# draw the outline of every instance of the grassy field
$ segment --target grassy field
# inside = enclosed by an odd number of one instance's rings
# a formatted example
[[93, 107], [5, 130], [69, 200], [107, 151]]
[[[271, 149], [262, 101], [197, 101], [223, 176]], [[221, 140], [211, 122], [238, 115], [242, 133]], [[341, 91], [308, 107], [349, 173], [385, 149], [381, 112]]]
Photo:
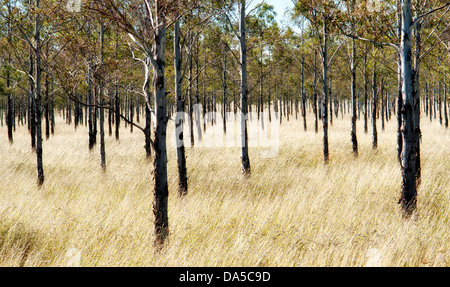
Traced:
[[44, 164], [46, 180], [41, 188], [37, 188], [35, 161], [26, 127], [17, 127], [13, 146], [8, 143], [5, 125], [0, 130], [0, 266], [65, 266], [69, 265], [94, 266], [450, 266], [450, 131], [440, 126], [438, 121], [422, 120], [422, 184], [419, 190], [417, 214], [410, 220], [403, 220], [399, 204], [401, 175], [396, 156], [396, 120], [389, 121], [383, 133], [379, 122], [379, 149], [373, 152], [371, 145], [371, 132], [364, 134], [361, 121], [358, 122], [359, 158], [353, 158], [351, 151], [349, 115], [339, 116], [330, 127], [330, 164], [323, 165], [321, 124], [317, 135], [313, 130], [313, 115], [308, 115], [309, 130], [304, 132], [301, 120], [283, 121], [280, 132], [280, 147], [278, 156], [268, 159], [260, 158], [258, 147], [249, 149], [253, 175], [247, 180], [240, 174], [240, 148], [187, 148], [189, 195], [182, 199], [178, 198], [175, 147], [171, 145], [169, 151], [169, 213], [170, 235], [168, 244], [159, 252], [153, 247], [152, 180], [152, 162], [145, 159], [143, 134], [137, 130], [132, 134], [122, 126], [120, 142], [111, 137], [106, 137], [107, 171], [101, 171], [98, 146], [90, 153], [88, 149], [88, 135], [85, 126], [75, 130], [58, 117], [54, 136], [44, 142]]

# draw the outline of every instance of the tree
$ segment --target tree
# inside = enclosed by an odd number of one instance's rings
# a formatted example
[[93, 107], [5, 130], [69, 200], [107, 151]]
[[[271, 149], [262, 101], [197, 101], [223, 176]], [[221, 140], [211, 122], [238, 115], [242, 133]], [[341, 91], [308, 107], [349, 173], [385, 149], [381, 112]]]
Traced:
[[[181, 7], [186, 11], [193, 3], [178, 1], [170, 3], [161, 0], [157, 0], [152, 3], [146, 0], [133, 3], [128, 3], [110, 0], [95, 1], [94, 10], [99, 13], [112, 19], [122, 30], [128, 34], [134, 45], [133, 50], [137, 50], [143, 55], [144, 59], [137, 58], [133, 51], [133, 58], [141, 63], [144, 68], [144, 75], [143, 94], [145, 98], [147, 109], [151, 112], [153, 119], [153, 129], [154, 139], [152, 143], [154, 154], [154, 193], [153, 212], [155, 219], [154, 227], [155, 243], [160, 246], [164, 243], [169, 233], [168, 212], [168, 203], [167, 152], [166, 140], [168, 116], [167, 107], [165, 77], [165, 70], [166, 38], [167, 28], [175, 22], [174, 12], [178, 15], [182, 15]], [[148, 89], [150, 80], [149, 75], [151, 69], [153, 71], [152, 86], [154, 102], [152, 102]], [[179, 6], [180, 2], [187, 5]], [[136, 6], [131, 4], [141, 4]]]
[[183, 120], [185, 109], [185, 105], [182, 93], [182, 55], [180, 39], [180, 21], [177, 19], [174, 26], [174, 54], [175, 76], [175, 92], [177, 111], [175, 122], [177, 147], [178, 176], [178, 192], [181, 197], [187, 195], [188, 187], [186, 165], [186, 160], [184, 143], [183, 128]]
[[307, 18], [315, 31], [316, 36], [319, 37], [319, 47], [322, 64], [322, 76], [323, 98], [322, 106], [323, 134], [323, 151], [324, 163], [328, 165], [329, 159], [328, 128], [328, 103], [329, 99], [328, 80], [328, 72], [330, 65], [340, 45], [330, 57], [328, 52], [331, 30], [330, 24], [337, 11], [336, 3], [332, 1], [308, 1], [298, 0], [295, 7], [297, 12]]
[[239, 10], [239, 33], [240, 55], [240, 73], [241, 77], [240, 96], [240, 105], [241, 109], [240, 118], [241, 144], [241, 158], [242, 170], [244, 175], [249, 176], [251, 172], [250, 162], [248, 150], [248, 136], [247, 117], [248, 111], [247, 109], [248, 105], [247, 101], [248, 99], [247, 76], [247, 58], [246, 35], [246, 27], [245, 23], [246, 11], [246, 0], [241, 0], [238, 2]]

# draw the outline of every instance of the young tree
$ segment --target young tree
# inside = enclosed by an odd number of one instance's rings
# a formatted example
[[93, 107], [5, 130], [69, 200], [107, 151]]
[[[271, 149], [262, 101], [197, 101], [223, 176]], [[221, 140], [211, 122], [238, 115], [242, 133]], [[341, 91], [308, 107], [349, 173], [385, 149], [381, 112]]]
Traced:
[[174, 54], [175, 76], [175, 92], [177, 111], [175, 122], [176, 133], [177, 139], [176, 138], [177, 151], [178, 173], [178, 192], [180, 196], [186, 196], [188, 189], [187, 175], [186, 160], [184, 143], [183, 122], [184, 115], [185, 109], [185, 105], [182, 93], [182, 50], [180, 40], [180, 21], [177, 19], [174, 25]]
[[244, 175], [249, 176], [251, 172], [250, 162], [248, 150], [248, 128], [247, 124], [248, 104], [247, 69], [247, 57], [246, 34], [246, 26], [245, 22], [246, 14], [246, 0], [239, 0], [238, 4], [239, 14], [239, 33], [240, 55], [240, 73], [241, 77], [240, 96], [240, 105], [241, 109], [240, 118], [241, 146], [241, 158], [242, 170]]
[[[196, 2], [186, 1], [178, 1], [170, 2], [159, 0], [152, 2], [145, 0], [131, 3], [109, 0], [103, 0], [94, 2], [94, 10], [104, 16], [111, 18], [122, 30], [128, 34], [134, 45], [131, 50], [137, 50], [143, 55], [144, 59], [139, 59], [133, 52], [133, 58], [142, 63], [144, 70], [144, 82], [142, 92], [145, 98], [147, 109], [151, 112], [153, 119], [153, 129], [154, 139], [152, 143], [154, 154], [154, 193], [153, 212], [155, 219], [154, 227], [155, 241], [156, 245], [163, 245], [169, 233], [168, 210], [168, 202], [167, 151], [166, 139], [168, 118], [167, 107], [165, 77], [166, 36], [167, 30], [177, 19], [174, 15], [180, 16]], [[148, 89], [150, 85], [150, 70], [153, 70], [152, 86], [153, 96], [151, 97]]]

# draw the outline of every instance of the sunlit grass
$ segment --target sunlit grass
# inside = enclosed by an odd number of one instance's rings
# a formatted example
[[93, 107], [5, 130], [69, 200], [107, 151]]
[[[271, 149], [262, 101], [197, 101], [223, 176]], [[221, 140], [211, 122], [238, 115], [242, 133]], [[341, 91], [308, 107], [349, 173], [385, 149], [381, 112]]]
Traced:
[[74, 248], [81, 252], [81, 266], [367, 266], [450, 266], [449, 216], [450, 190], [450, 132], [435, 122], [423, 119], [422, 163], [423, 171], [419, 193], [417, 213], [412, 220], [403, 221], [398, 201], [400, 194], [400, 169], [396, 157], [396, 120], [388, 121], [384, 133], [379, 123], [379, 149], [372, 151], [371, 134], [363, 133], [362, 120], [358, 122], [359, 158], [354, 158], [351, 151], [349, 116], [335, 118], [330, 130], [330, 163], [323, 165], [321, 123], [318, 135], [314, 131], [312, 115], [308, 115], [308, 131], [304, 133], [302, 121], [291, 117], [289, 122], [283, 119], [278, 157], [267, 159], [260, 158], [261, 147], [250, 148], [252, 175], [246, 180], [240, 172], [240, 148], [186, 148], [190, 194], [185, 199], [178, 198], [175, 149], [169, 132], [169, 215], [170, 235], [168, 243], [160, 252], [153, 247], [153, 185], [152, 162], [145, 159], [143, 134], [137, 130], [132, 134], [122, 126], [120, 142], [106, 136], [107, 171], [102, 172], [98, 147], [89, 152], [87, 131], [84, 126], [75, 130], [58, 118], [54, 137], [44, 141], [44, 164], [46, 180], [41, 188], [37, 188], [35, 161], [26, 127], [17, 127], [13, 146], [8, 143], [5, 126], [0, 128], [0, 266], [64, 266], [70, 263], [70, 250]]

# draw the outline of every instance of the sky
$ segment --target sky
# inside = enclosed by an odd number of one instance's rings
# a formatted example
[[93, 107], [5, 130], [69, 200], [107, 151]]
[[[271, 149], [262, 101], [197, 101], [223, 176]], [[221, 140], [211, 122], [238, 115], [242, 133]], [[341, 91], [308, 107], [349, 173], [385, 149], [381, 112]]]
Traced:
[[266, 0], [266, 3], [270, 5], [274, 6], [274, 9], [277, 14], [277, 20], [279, 24], [283, 24], [284, 21], [285, 23], [284, 17], [285, 19], [284, 14], [287, 8], [288, 9], [292, 9], [294, 5], [292, 2], [292, 0]]
[[[279, 27], [282, 27], [289, 26], [291, 23], [288, 18], [288, 17], [284, 15], [286, 10], [292, 10], [294, 6], [292, 0], [265, 0], [266, 3], [273, 6], [276, 13], [277, 13], [277, 17], [276, 19], [279, 25]], [[261, 3], [262, 0], [253, 0], [250, 2], [250, 6], [253, 7], [260, 3]], [[290, 26], [292, 27], [294, 31], [298, 32], [298, 31], [297, 27], [294, 27]]]

